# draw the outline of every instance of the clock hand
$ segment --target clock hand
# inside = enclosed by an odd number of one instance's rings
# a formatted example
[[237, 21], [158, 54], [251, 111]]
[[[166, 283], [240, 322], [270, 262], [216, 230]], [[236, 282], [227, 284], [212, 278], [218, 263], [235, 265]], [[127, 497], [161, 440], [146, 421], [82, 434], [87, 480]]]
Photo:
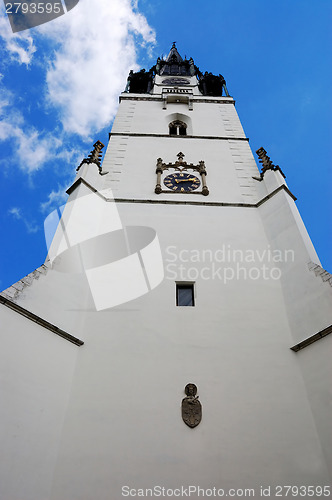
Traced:
[[192, 178], [188, 179], [175, 179], [176, 183], [183, 182], [190, 182], [196, 180]]

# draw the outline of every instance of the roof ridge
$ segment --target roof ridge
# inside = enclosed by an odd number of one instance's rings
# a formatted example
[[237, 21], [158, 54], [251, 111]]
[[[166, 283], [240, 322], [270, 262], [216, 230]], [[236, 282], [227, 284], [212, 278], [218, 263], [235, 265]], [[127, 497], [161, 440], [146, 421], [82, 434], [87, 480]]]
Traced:
[[16, 302], [25, 288], [32, 285], [34, 281], [39, 279], [41, 275], [46, 275], [50, 266], [50, 261], [47, 259], [44, 263], [33, 271], [16, 282], [6, 289], [1, 292], [0, 295], [8, 299], [13, 302]]

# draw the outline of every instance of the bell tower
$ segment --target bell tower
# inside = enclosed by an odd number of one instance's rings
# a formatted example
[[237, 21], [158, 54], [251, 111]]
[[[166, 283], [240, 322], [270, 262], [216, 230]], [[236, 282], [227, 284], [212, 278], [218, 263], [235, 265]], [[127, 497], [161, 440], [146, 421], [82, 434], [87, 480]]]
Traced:
[[120, 499], [124, 497], [192, 496], [250, 496], [254, 498], [287, 496], [283, 485], [302, 486], [301, 497], [328, 496], [332, 465], [330, 398], [331, 365], [329, 351], [332, 329], [332, 275], [323, 269], [296, 207], [296, 198], [285, 182], [286, 166], [279, 167], [262, 146], [256, 153], [262, 168], [258, 167], [223, 76], [200, 71], [192, 59], [182, 58], [174, 42], [168, 55], [148, 70], [130, 71], [103, 160], [100, 140], [78, 167], [66, 206], [51, 214], [46, 222], [48, 257], [44, 265], [1, 293], [2, 339], [5, 429], [2, 447], [6, 462], [0, 484], [3, 498], [64, 499]]
[[[105, 178], [106, 185], [112, 187], [115, 198], [121, 187], [121, 197], [154, 199], [158, 202], [163, 201], [184, 201], [198, 203], [203, 202], [201, 195], [208, 196], [204, 203], [242, 203], [257, 201], [259, 187], [253, 177], [260, 175], [234, 106], [234, 99], [229, 95], [224, 77], [206, 72], [202, 74], [192, 59], [182, 59], [174, 43], [166, 59], [158, 58], [157, 64], [148, 71], [142, 70], [136, 73], [130, 72], [125, 92], [120, 97], [120, 105], [110, 136], [110, 142], [104, 160], [104, 169], [112, 174]], [[171, 177], [176, 171], [179, 152], [186, 170], [197, 178], [192, 186], [189, 180]], [[154, 183], [154, 195], [151, 191], [151, 171], [149, 166], [151, 154], [154, 154], [157, 176]], [[121, 160], [126, 152], [135, 151], [135, 161], [123, 169]], [[121, 138], [120, 154], [117, 150]], [[213, 189], [208, 188], [212, 181]], [[189, 163], [194, 168], [188, 169]]]

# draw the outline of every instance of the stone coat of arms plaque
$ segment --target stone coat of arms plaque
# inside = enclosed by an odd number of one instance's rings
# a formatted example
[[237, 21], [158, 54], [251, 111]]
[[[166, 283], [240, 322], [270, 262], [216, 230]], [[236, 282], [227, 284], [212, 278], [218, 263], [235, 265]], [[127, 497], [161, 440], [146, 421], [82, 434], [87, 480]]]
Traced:
[[196, 384], [188, 383], [185, 388], [186, 397], [182, 400], [182, 419], [189, 427], [193, 428], [197, 426], [201, 422], [202, 414], [202, 408], [201, 404], [196, 395], [197, 391]]

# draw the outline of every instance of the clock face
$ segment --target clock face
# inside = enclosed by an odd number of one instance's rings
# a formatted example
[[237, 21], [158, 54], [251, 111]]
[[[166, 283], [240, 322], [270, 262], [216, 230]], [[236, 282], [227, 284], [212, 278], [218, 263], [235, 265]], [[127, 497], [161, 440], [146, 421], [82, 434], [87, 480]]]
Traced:
[[171, 190], [175, 192], [190, 192], [197, 189], [200, 185], [200, 181], [197, 177], [192, 174], [181, 172], [168, 175], [164, 180], [164, 185]]
[[176, 77], [178, 78], [175, 77], [171, 78], [167, 78], [163, 80], [162, 81], [163, 84], [173, 85], [177, 85], [181, 86], [182, 85], [186, 85], [190, 84], [190, 81], [184, 78]]

